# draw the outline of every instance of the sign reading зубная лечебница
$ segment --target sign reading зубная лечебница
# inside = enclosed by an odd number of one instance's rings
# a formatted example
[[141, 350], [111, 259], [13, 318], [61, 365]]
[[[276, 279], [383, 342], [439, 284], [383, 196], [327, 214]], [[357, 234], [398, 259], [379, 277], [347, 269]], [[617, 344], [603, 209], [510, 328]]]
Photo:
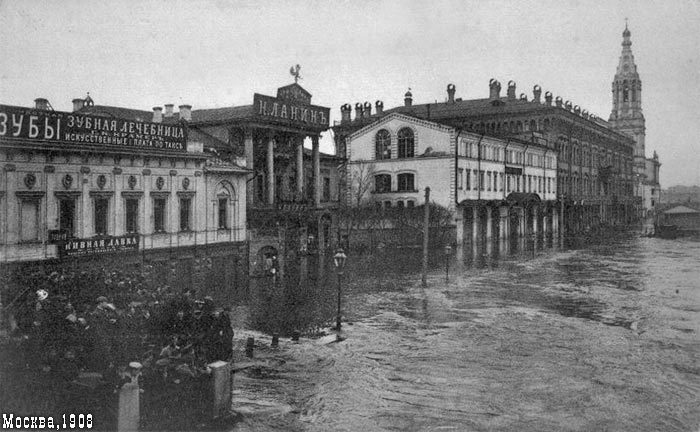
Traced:
[[107, 147], [121, 147], [170, 152], [183, 152], [187, 150], [187, 132], [184, 125], [143, 122], [78, 113], [38, 110], [29, 108], [0, 105], [0, 140], [7, 142], [29, 142], [33, 144], [72, 145], [99, 149]]

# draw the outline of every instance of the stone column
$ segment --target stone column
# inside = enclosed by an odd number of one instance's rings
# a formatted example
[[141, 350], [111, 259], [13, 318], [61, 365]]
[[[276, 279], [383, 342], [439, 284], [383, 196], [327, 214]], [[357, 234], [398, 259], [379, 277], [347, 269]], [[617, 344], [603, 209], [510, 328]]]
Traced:
[[212, 406], [212, 413], [214, 417], [222, 416], [227, 414], [231, 403], [231, 371], [230, 364], [227, 362], [219, 360], [209, 364], [208, 366], [211, 371], [211, 390], [213, 403]]
[[267, 153], [266, 157], [267, 167], [267, 204], [271, 206], [275, 204], [275, 185], [274, 162], [274, 138], [268, 136], [267, 141]]
[[492, 238], [492, 230], [493, 232], [492, 223], [492, 208], [489, 206], [486, 207], [487, 212], [486, 229], [486, 239], [489, 240]]
[[303, 192], [304, 186], [304, 169], [303, 167], [304, 163], [303, 152], [304, 154], [303, 142], [303, 138], [293, 137], [294, 141], [296, 141], [296, 195], [299, 200], [304, 198]]
[[[244, 131], [244, 144], [246, 163], [246, 168], [254, 170], [253, 130], [250, 128], [245, 128]], [[246, 202], [248, 208], [252, 208], [255, 198], [255, 193], [256, 181], [252, 180], [247, 182], [246, 189]]]
[[455, 227], [455, 241], [458, 248], [463, 244], [464, 240], [464, 208], [458, 206], [455, 212], [455, 221], [454, 219]]
[[527, 233], [527, 225], [526, 208], [522, 207], [524, 208], [518, 208], [519, 222], [519, 234], [521, 237], [526, 235]]
[[552, 230], [555, 235], [558, 234], [559, 228], [558, 224], [559, 220], [558, 210], [554, 206], [552, 209]]
[[479, 213], [478, 208], [479, 207], [476, 206], [472, 207], [473, 218], [472, 227], [472, 243], [475, 244], [477, 243], [479, 234]]
[[117, 430], [120, 432], [125, 431], [134, 432], [138, 431], [140, 418], [139, 405], [139, 384], [130, 382], [123, 385], [119, 392], [118, 401], [118, 409]]
[[312, 137], [312, 151], [313, 157], [312, 161], [313, 165], [313, 180], [314, 188], [313, 195], [314, 203], [315, 207], [320, 207], [321, 193], [320, 163], [319, 139], [318, 135]]
[[533, 234], [538, 234], [539, 224], [538, 218], [539, 216], [539, 209], [538, 205], [534, 205], [532, 209], [533, 227]]

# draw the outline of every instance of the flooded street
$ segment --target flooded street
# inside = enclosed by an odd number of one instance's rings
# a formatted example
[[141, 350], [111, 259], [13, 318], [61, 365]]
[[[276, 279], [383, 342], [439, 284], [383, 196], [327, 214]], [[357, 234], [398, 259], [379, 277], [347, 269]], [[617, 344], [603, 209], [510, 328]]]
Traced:
[[[446, 284], [444, 265], [437, 259], [425, 289], [420, 286], [420, 259], [414, 252], [402, 260], [403, 276], [389, 260], [377, 261], [370, 276], [350, 277], [358, 268], [348, 268], [343, 299], [345, 342], [327, 343], [331, 338], [282, 343], [280, 351], [268, 357], [267, 366], [234, 376], [234, 409], [241, 419], [234, 430], [463, 431], [699, 431], [700, 418], [700, 241], [641, 238], [628, 235], [584, 246], [564, 248], [541, 246], [536, 250], [509, 251], [498, 258], [473, 257], [466, 251], [462, 265], [452, 261], [449, 280]], [[254, 410], [247, 407], [246, 401], [259, 400]]]

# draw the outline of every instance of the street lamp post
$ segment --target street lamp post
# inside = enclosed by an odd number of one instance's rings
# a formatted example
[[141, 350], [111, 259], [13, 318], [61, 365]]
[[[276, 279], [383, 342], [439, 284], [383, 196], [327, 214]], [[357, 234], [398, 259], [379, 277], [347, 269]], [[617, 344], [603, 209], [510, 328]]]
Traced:
[[446, 282], [449, 282], [449, 262], [452, 249], [451, 245], [446, 245], [444, 249], [445, 258], [446, 272]]
[[337, 269], [337, 275], [338, 279], [337, 288], [337, 306], [336, 325], [336, 329], [339, 333], [341, 329], [341, 284], [342, 280], [343, 270], [347, 257], [342, 248], [339, 248], [333, 258], [334, 260], [334, 264]]

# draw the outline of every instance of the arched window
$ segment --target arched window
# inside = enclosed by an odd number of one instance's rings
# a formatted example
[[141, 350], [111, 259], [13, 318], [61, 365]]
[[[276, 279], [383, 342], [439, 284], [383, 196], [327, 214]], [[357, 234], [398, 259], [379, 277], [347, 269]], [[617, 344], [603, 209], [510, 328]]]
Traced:
[[398, 185], [398, 192], [410, 192], [415, 191], [414, 174], [405, 173], [397, 175]]
[[414, 136], [413, 131], [409, 128], [404, 128], [398, 131], [398, 158], [409, 158], [414, 157]]
[[375, 176], [375, 192], [380, 193], [391, 192], [391, 176], [388, 174], [380, 174]]
[[375, 159], [380, 160], [387, 159], [391, 159], [391, 140], [390, 135], [388, 131], [383, 129], [376, 133], [375, 142]]
[[223, 181], [216, 187], [216, 194], [214, 202], [215, 212], [214, 218], [218, 229], [230, 229], [238, 227], [237, 196], [234, 188], [228, 181]]
[[523, 130], [523, 125], [521, 121], [517, 121], [516, 126], [517, 133], [518, 132], [522, 132]]
[[550, 121], [547, 117], [544, 121], [544, 130], [547, 131], [550, 129]]

